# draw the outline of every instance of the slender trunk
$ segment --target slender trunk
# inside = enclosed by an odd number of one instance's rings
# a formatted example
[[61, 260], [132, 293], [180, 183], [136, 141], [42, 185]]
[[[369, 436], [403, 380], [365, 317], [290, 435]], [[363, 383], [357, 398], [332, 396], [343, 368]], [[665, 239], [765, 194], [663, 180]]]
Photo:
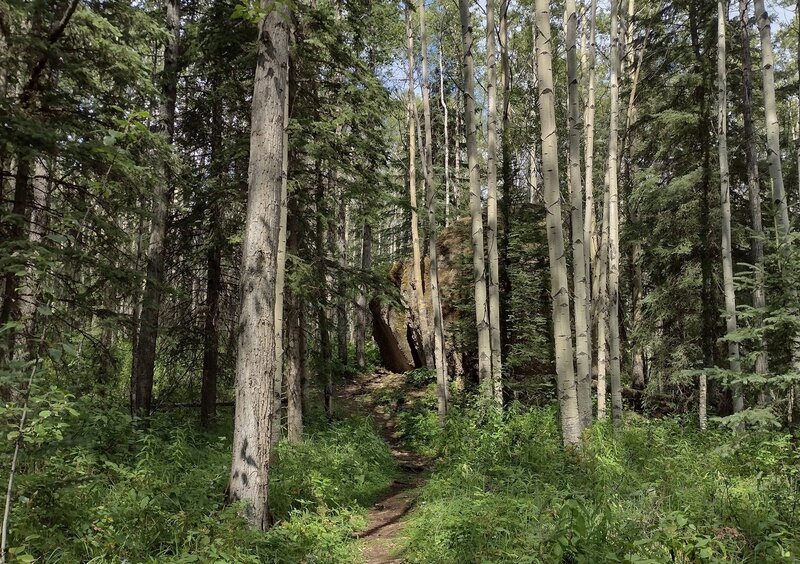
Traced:
[[578, 100], [578, 69], [576, 49], [577, 45], [577, 16], [575, 0], [567, 0], [564, 17], [567, 27], [566, 36], [568, 91], [569, 171], [568, 175], [571, 201], [574, 301], [575, 337], [577, 399], [582, 428], [589, 427], [592, 419], [591, 370], [589, 350], [587, 285], [583, 202], [583, 191], [581, 179], [581, 168], [580, 145], [582, 128]]
[[[281, 195], [283, 182], [285, 98], [288, 82], [290, 13], [286, 4], [276, 4], [263, 18], [260, 25], [251, 121], [251, 145], [248, 175], [248, 199], [243, 246], [241, 276], [241, 307], [236, 364], [236, 395], [231, 472], [228, 493], [230, 501], [244, 500], [247, 504], [243, 514], [251, 526], [263, 530], [267, 529], [272, 521], [269, 509], [269, 472], [272, 447], [272, 434], [276, 361], [274, 316], [276, 295], [276, 276], [281, 215]], [[268, 0], [262, 0], [262, 8], [268, 7]]]
[[338, 361], [343, 368], [348, 362], [348, 329], [347, 308], [346, 287], [343, 276], [347, 266], [348, 228], [347, 198], [343, 187], [339, 187], [338, 209], [336, 241], [336, 253], [340, 270], [338, 286], [338, 294], [336, 304], [336, 324]]
[[216, 414], [217, 384], [219, 348], [219, 333], [218, 329], [219, 309], [219, 298], [221, 287], [221, 252], [217, 240], [218, 234], [214, 234], [214, 239], [206, 254], [207, 271], [206, 300], [204, 318], [204, 337], [201, 394], [201, 411], [200, 416], [201, 424], [204, 428], [208, 427]]
[[512, 291], [512, 286], [508, 267], [509, 239], [511, 231], [511, 218], [512, 196], [514, 188], [513, 157], [511, 122], [511, 93], [512, 85], [511, 66], [509, 50], [508, 21], [508, 13], [510, 0], [501, 0], [499, 27], [499, 38], [501, 62], [501, 71], [503, 79], [502, 134], [502, 183], [503, 187], [502, 198], [500, 202], [503, 227], [500, 238], [500, 341], [502, 345], [502, 360], [507, 359], [510, 346], [508, 335], [513, 331], [512, 325], [513, 321], [509, 315], [508, 300]]
[[[718, 39], [717, 43], [718, 119], [717, 123], [720, 175], [720, 201], [721, 205], [723, 281], [725, 304], [726, 332], [730, 338], [737, 330], [736, 306], [733, 273], [730, 190], [730, 181], [727, 144], [727, 80], [726, 57], [726, 23], [728, 15], [728, 0], [718, 0]], [[731, 372], [740, 372], [739, 348], [738, 342], [732, 339], [728, 341], [728, 356]], [[743, 405], [741, 390], [734, 391], [734, 411], [742, 411]]]
[[[303, 435], [303, 416], [305, 409], [305, 393], [304, 389], [306, 377], [305, 354], [305, 330], [302, 322], [303, 312], [303, 303], [298, 293], [288, 286], [285, 289], [286, 309], [285, 318], [285, 361], [284, 368], [285, 372], [287, 404], [287, 439], [292, 444], [296, 444], [302, 441]], [[301, 223], [299, 219], [300, 211], [296, 196], [292, 195], [288, 200], [287, 235], [287, 249], [293, 255], [297, 255], [300, 250], [301, 232]]]
[[491, 355], [490, 332], [485, 265], [480, 176], [477, 145], [477, 125], [475, 117], [475, 92], [473, 40], [468, 0], [459, 0], [459, 8], [463, 54], [463, 90], [465, 99], [464, 118], [467, 146], [467, 155], [469, 174], [471, 226], [476, 325], [478, 340], [478, 373], [481, 384], [488, 387], [491, 380]]
[[[159, 315], [164, 274], [165, 246], [169, 206], [174, 186], [173, 173], [168, 164], [164, 163], [164, 181], [157, 184], [153, 198], [153, 206], [145, 283], [136, 349], [133, 354], [132, 372], [133, 390], [132, 413], [140, 415], [148, 415], [151, 409]], [[164, 64], [162, 90], [161, 121], [162, 132], [168, 143], [172, 144], [174, 138], [175, 112], [177, 96], [178, 66], [180, 43], [180, 0], [166, 0], [166, 20], [168, 39], [164, 52]]]
[[331, 344], [328, 314], [329, 293], [328, 289], [326, 259], [326, 239], [328, 232], [328, 207], [325, 200], [325, 187], [321, 161], [318, 159], [315, 165], [315, 179], [316, 251], [318, 295], [317, 300], [317, 320], [319, 335], [319, 361], [318, 366], [323, 373], [324, 387], [324, 406], [326, 417], [330, 420], [333, 416], [333, 381], [332, 360], [333, 356]]
[[618, 175], [618, 132], [619, 110], [619, 87], [618, 80], [620, 60], [618, 24], [618, 2], [612, 2], [611, 17], [610, 93], [610, 122], [608, 146], [609, 153], [608, 157], [609, 187], [608, 195], [609, 203], [609, 268], [608, 273], [609, 295], [609, 321], [611, 384], [612, 418], [616, 426], [622, 424], [622, 404], [620, 366], [621, 346], [620, 342], [619, 297], [619, 208]]
[[607, 416], [607, 395], [608, 351], [608, 336], [609, 332], [608, 323], [609, 316], [608, 311], [609, 304], [608, 289], [609, 249], [609, 202], [610, 204], [608, 174], [606, 171], [604, 186], [603, 210], [600, 242], [599, 247], [595, 282], [597, 311], [596, 317], [597, 321], [597, 420], [604, 420]]
[[[369, 300], [367, 296], [368, 286], [362, 283], [359, 293], [356, 312], [356, 359], [358, 368], [362, 370], [366, 368], [365, 343], [366, 345], [366, 332], [368, 309], [367, 305]], [[361, 258], [361, 265], [362, 275], [367, 275], [371, 272], [372, 252], [372, 230], [369, 220], [365, 220], [363, 226], [362, 235]]]
[[408, 167], [409, 199], [411, 211], [412, 257], [413, 262], [412, 271], [411, 289], [415, 300], [416, 309], [414, 317], [416, 331], [423, 349], [422, 354], [423, 364], [428, 367], [435, 367], [433, 343], [432, 343], [427, 305], [425, 300], [422, 267], [421, 245], [420, 241], [416, 184], [416, 141], [418, 119], [416, 107], [414, 75], [414, 57], [413, 30], [411, 20], [410, 7], [406, 6], [407, 79], [408, 83], [407, 117], [409, 144]]
[[[787, 255], [790, 251], [788, 244], [788, 236], [791, 229], [788, 212], [788, 204], [783, 181], [780, 150], [780, 130], [777, 110], [774, 75], [774, 58], [771, 41], [770, 18], [764, 6], [764, 0], [755, 0], [755, 15], [761, 38], [762, 82], [766, 120], [767, 145], [769, 168], [772, 181], [772, 191], [775, 208], [775, 221], [778, 233], [778, 238], [783, 254]], [[800, 335], [795, 333], [790, 346], [792, 358], [792, 367], [795, 372], [800, 372]], [[793, 303], [798, 301], [797, 291], [792, 291]]]
[[583, 67], [587, 69], [586, 76], [586, 102], [584, 110], [584, 127], [585, 149], [584, 155], [585, 201], [584, 227], [587, 288], [587, 298], [589, 302], [589, 340], [590, 366], [597, 370], [597, 355], [592, 354], [593, 332], [597, 321], [596, 308], [595, 272], [599, 243], [596, 231], [597, 227], [594, 193], [594, 148], [596, 57], [596, 6], [597, 0], [591, 0], [588, 16], [589, 21], [588, 48], [582, 52]]
[[[449, 122], [449, 111], [444, 88], [444, 74], [442, 48], [438, 48], [438, 55], [439, 85], [440, 99], [440, 103], [443, 113], [444, 158], [445, 203], [445, 226], [449, 226], [450, 222], [451, 189], [449, 164], [450, 159]], [[442, 39], [440, 39], [440, 46], [442, 43]]]
[[272, 434], [273, 448], [280, 441], [282, 432], [282, 399], [285, 357], [284, 316], [285, 281], [288, 220], [288, 157], [289, 141], [288, 137], [289, 119], [289, 84], [287, 75], [287, 83], [283, 93], [282, 154], [279, 212], [279, 230], [278, 235], [275, 283], [274, 322], [275, 357], [273, 396], [273, 413]]
[[535, 0], [539, 79], [539, 103], [541, 126], [542, 155], [549, 254], [557, 383], [560, 407], [563, 441], [565, 445], [576, 445], [580, 443], [581, 426], [577, 399], [570, 320], [568, 278], [563, 230], [561, 221], [562, 215], [560, 199], [557, 139], [552, 64], [552, 46], [548, 0]]
[[[753, 306], [757, 311], [753, 323], [755, 330], [760, 331], [762, 324], [762, 313], [766, 306], [764, 283], [764, 235], [762, 223], [760, 184], [752, 110], [752, 67], [750, 45], [750, 27], [748, 15], [748, 0], [739, 0], [740, 29], [742, 48], [742, 75], [743, 95], [742, 99], [745, 151], [749, 200], [751, 237], [750, 242], [751, 259], [756, 273], [752, 293]], [[765, 375], [769, 371], [765, 340], [762, 335], [759, 339], [760, 350], [756, 356], [754, 370], [756, 374]]]
[[424, 0], [420, 0], [418, 7], [420, 26], [420, 44], [422, 55], [422, 80], [423, 112], [425, 136], [424, 150], [426, 197], [430, 264], [429, 269], [431, 302], [433, 311], [434, 333], [434, 358], [437, 376], [438, 411], [440, 422], [443, 426], [448, 408], [449, 394], [447, 368], [444, 346], [444, 334], [442, 308], [440, 297], [438, 270], [438, 229], [436, 219], [436, 211], [435, 188], [433, 182], [432, 130], [430, 98], [427, 69], [428, 54], [427, 49], [427, 37]]
[[502, 387], [501, 382], [502, 372], [500, 318], [500, 282], [498, 237], [497, 172], [496, 162], [497, 148], [497, 101], [496, 54], [495, 5], [494, 0], [486, 0], [487, 22], [486, 34], [487, 50], [488, 87], [487, 158], [488, 193], [487, 208], [487, 240], [489, 267], [489, 276], [487, 285], [488, 293], [491, 369], [491, 378], [485, 391], [488, 398], [492, 398], [502, 406]]

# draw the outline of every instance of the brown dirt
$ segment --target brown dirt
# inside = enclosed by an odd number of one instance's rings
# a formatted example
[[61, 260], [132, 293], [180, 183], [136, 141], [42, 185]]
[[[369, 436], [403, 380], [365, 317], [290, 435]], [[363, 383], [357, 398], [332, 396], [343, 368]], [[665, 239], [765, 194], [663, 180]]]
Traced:
[[404, 517], [414, 508], [418, 489], [424, 481], [424, 475], [428, 462], [422, 457], [401, 447], [392, 411], [388, 406], [379, 404], [376, 399], [383, 391], [401, 389], [405, 386], [405, 376], [380, 370], [374, 374], [363, 377], [347, 385], [339, 401], [347, 404], [354, 403], [353, 408], [361, 412], [370, 414], [378, 425], [385, 440], [389, 443], [392, 453], [399, 465], [400, 472], [385, 494], [370, 510], [366, 528], [353, 535], [360, 539], [361, 554], [366, 564], [378, 564], [399, 563], [403, 561], [400, 553], [404, 539], [403, 532], [405, 525]]

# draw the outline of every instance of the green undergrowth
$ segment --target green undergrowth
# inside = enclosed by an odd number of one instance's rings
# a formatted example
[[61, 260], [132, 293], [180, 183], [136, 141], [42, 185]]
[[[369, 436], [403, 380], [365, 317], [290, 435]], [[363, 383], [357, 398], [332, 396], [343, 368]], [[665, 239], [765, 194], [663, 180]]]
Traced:
[[[445, 432], [429, 433], [428, 449], [438, 452], [438, 462], [408, 523], [405, 557], [411, 562], [543, 562], [566, 563], [621, 562], [797, 562], [800, 557], [800, 503], [800, 461], [795, 438], [786, 432], [755, 432], [734, 436], [723, 430], [701, 432], [682, 419], [646, 420], [631, 414], [623, 430], [615, 431], [607, 424], [596, 424], [587, 432], [582, 452], [563, 451], [555, 408], [523, 409], [515, 406], [503, 414], [469, 408], [452, 413]], [[436, 417], [427, 400], [405, 408], [405, 431], [434, 428]]]
[[[271, 505], [277, 524], [266, 533], [251, 532], [239, 516], [240, 507], [224, 505], [224, 492], [228, 479], [231, 450], [230, 412], [222, 415], [220, 425], [210, 432], [199, 432], [193, 413], [171, 413], [154, 418], [147, 429], [134, 427], [124, 410], [91, 408], [89, 401], [74, 401], [62, 398], [61, 410], [45, 400], [34, 405], [28, 442], [23, 447], [15, 489], [16, 496], [11, 518], [12, 561], [65, 562], [351, 562], [358, 559], [351, 532], [365, 525], [366, 507], [390, 484], [396, 469], [388, 447], [374, 431], [371, 421], [357, 418], [310, 428], [302, 445], [280, 444], [271, 471]], [[7, 441], [2, 466], [7, 469], [12, 441]]]

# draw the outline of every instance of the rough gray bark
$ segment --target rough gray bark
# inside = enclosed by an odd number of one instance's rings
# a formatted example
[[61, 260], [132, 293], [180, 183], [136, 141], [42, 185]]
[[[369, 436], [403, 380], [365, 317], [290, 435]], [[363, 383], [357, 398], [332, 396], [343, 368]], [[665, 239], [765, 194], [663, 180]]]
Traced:
[[[297, 293], [287, 286], [285, 290], [286, 310], [284, 317], [285, 321], [285, 361], [284, 365], [286, 385], [287, 407], [287, 439], [292, 444], [296, 444], [302, 441], [303, 435], [303, 416], [306, 411], [306, 396], [305, 392], [306, 378], [305, 347], [305, 332], [303, 322], [303, 303]], [[299, 220], [299, 208], [296, 197], [292, 195], [289, 199], [288, 206], [287, 231], [287, 248], [290, 254], [297, 256], [299, 252], [301, 236], [300, 232], [301, 224]]]
[[[149, 415], [151, 408], [159, 316], [164, 273], [165, 245], [170, 201], [173, 189], [173, 175], [169, 165], [164, 165], [164, 182], [158, 183], [153, 196], [153, 205], [145, 282], [136, 348], [133, 352], [132, 373], [132, 413], [140, 415]], [[162, 82], [162, 102], [160, 110], [161, 130], [168, 143], [172, 144], [174, 138], [175, 112], [177, 96], [178, 62], [180, 46], [180, 0], [166, 0], [166, 23], [168, 38], [164, 53], [164, 66]]]
[[481, 197], [480, 175], [477, 146], [477, 125], [475, 117], [475, 104], [474, 91], [475, 87], [473, 41], [468, 0], [459, 0], [459, 8], [463, 54], [463, 89], [465, 100], [464, 117], [469, 175], [472, 244], [476, 324], [478, 339], [478, 375], [482, 386], [491, 380], [491, 358], [490, 329], [487, 293]]
[[251, 121], [250, 159], [248, 174], [248, 201], [243, 244], [241, 276], [241, 310], [238, 329], [238, 342], [236, 362], [236, 399], [231, 470], [228, 496], [231, 501], [246, 501], [244, 516], [253, 527], [264, 530], [272, 524], [268, 502], [274, 399], [273, 395], [276, 364], [274, 313], [276, 294], [276, 277], [284, 151], [284, 101], [288, 82], [290, 9], [283, 3], [273, 5], [267, 0], [262, 0], [262, 9], [270, 8], [260, 23], [258, 46], [258, 61], [255, 77]]
[[[736, 303], [733, 274], [730, 189], [730, 180], [727, 143], [727, 78], [726, 55], [726, 26], [728, 11], [728, 0], [718, 0], [717, 68], [718, 104], [717, 129], [720, 172], [720, 192], [722, 240], [723, 284], [725, 304], [726, 331], [729, 336], [737, 331]], [[727, 342], [730, 371], [740, 372], [739, 344], [735, 339]], [[735, 390], [734, 411], [742, 411], [743, 401], [740, 390]]]
[[428, 56], [427, 49], [427, 35], [424, 0], [420, 0], [418, 7], [420, 26], [420, 35], [423, 107], [423, 115], [425, 136], [424, 143], [424, 171], [426, 191], [426, 203], [428, 226], [429, 252], [430, 263], [429, 268], [431, 303], [433, 313], [434, 359], [437, 376], [437, 395], [439, 421], [443, 426], [448, 411], [449, 393], [446, 357], [444, 345], [444, 323], [439, 289], [438, 244], [438, 228], [437, 223], [433, 163], [431, 109], [427, 67]]
[[580, 147], [582, 128], [578, 99], [577, 28], [577, 16], [575, 0], [567, 0], [565, 8], [568, 87], [568, 98], [569, 170], [568, 174], [571, 202], [575, 336], [577, 401], [582, 427], [588, 427], [592, 420], [592, 409], [591, 368], [589, 346], [587, 282], [585, 248], [584, 243], [586, 239], [583, 208], [583, 191], [581, 179], [581, 164]]
[[608, 270], [609, 248], [609, 191], [608, 174], [606, 171], [604, 185], [603, 212], [602, 217], [600, 243], [598, 249], [598, 256], [595, 282], [594, 286], [598, 292], [595, 302], [597, 311], [596, 315], [597, 323], [597, 417], [599, 421], [607, 418], [607, 385], [608, 363], [608, 336], [609, 332], [608, 323], [609, 316], [608, 311]]
[[562, 213], [560, 199], [558, 159], [558, 147], [555, 114], [555, 99], [552, 66], [552, 46], [548, 0], [535, 0], [538, 55], [539, 83], [539, 104], [541, 124], [542, 157], [548, 239], [557, 382], [563, 441], [565, 445], [579, 445], [581, 428], [577, 399], [570, 320], [568, 278], [563, 230], [561, 222]]

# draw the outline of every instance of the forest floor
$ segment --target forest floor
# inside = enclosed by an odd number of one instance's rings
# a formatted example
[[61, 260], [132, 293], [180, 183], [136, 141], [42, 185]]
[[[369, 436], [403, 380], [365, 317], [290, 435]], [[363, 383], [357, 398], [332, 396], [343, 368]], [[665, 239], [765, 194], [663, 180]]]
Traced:
[[339, 397], [340, 404], [372, 417], [384, 439], [390, 446], [392, 454], [397, 462], [400, 471], [386, 492], [370, 509], [366, 528], [354, 534], [359, 540], [361, 553], [366, 564], [382, 564], [402, 562], [401, 552], [404, 542], [405, 517], [414, 507], [419, 489], [424, 483], [429, 463], [426, 458], [405, 448], [398, 433], [394, 407], [387, 398], [402, 396], [407, 386], [404, 375], [380, 370], [372, 374], [363, 375], [347, 384]]

